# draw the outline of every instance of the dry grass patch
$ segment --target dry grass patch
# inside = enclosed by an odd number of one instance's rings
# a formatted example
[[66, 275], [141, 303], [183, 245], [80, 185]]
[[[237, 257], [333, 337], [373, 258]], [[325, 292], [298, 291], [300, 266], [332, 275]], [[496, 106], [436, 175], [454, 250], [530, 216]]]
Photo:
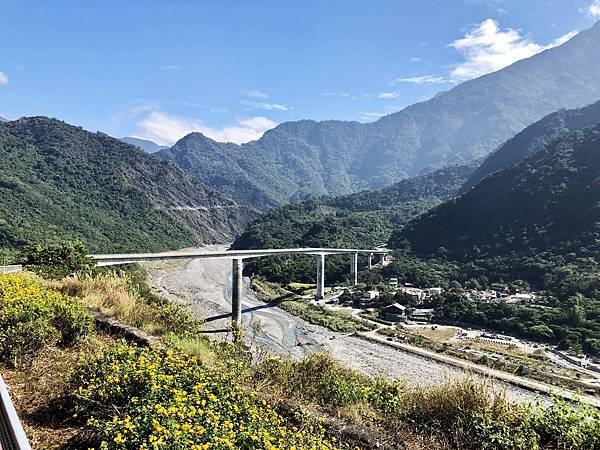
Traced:
[[115, 317], [150, 334], [161, 336], [168, 333], [191, 334], [200, 329], [200, 324], [183, 306], [174, 304], [151, 293], [144, 296], [130, 285], [130, 280], [125, 276], [109, 273], [92, 276], [86, 275], [74, 275], [58, 281], [48, 281], [49, 286], [64, 293], [78, 297], [85, 306], [99, 311], [108, 316]]
[[64, 407], [65, 390], [68, 385], [71, 374], [78, 365], [82, 354], [93, 354], [113, 343], [116, 339], [104, 334], [95, 334], [77, 346], [69, 348], [48, 347], [40, 351], [33, 360], [26, 364], [13, 369], [3, 369], [3, 376], [10, 389], [10, 395], [33, 448], [44, 448], [51, 449], [60, 448], [65, 444], [80, 438], [82, 431], [81, 424]]

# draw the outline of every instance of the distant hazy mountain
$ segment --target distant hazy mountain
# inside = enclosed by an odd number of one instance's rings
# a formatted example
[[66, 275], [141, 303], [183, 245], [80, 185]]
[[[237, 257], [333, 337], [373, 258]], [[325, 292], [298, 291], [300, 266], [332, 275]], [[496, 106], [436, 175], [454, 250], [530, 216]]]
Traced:
[[542, 149], [551, 141], [572, 131], [594, 125], [600, 121], [600, 101], [585, 107], [571, 110], [560, 110], [547, 116], [526, 128], [505, 143], [488, 157], [469, 179], [463, 188], [463, 192], [474, 186], [486, 176], [496, 171], [511, 165], [522, 162], [526, 157]]
[[0, 117], [0, 122], [7, 122], [9, 121], [5, 118], [1, 116]]
[[119, 139], [126, 143], [137, 146], [146, 152], [152, 154], [164, 149], [168, 149], [168, 146], [163, 146], [159, 145], [152, 141], [133, 137], [123, 137]]
[[549, 267], [576, 263], [589, 269], [597, 266], [600, 259], [600, 181], [600, 124], [567, 134], [551, 142], [522, 162], [491, 174], [462, 196], [433, 209], [411, 223], [392, 237], [391, 242], [394, 246], [404, 246], [406, 240], [418, 255], [440, 255], [463, 263], [484, 262], [490, 272], [503, 275], [513, 270], [518, 278], [532, 279], [540, 283], [550, 271]]
[[581, 107], [600, 97], [600, 28], [599, 23], [560, 46], [546, 51], [496, 72], [464, 83], [427, 101], [413, 105], [370, 124], [339, 121], [316, 122], [309, 120], [284, 123], [265, 133], [261, 139], [242, 145], [218, 143], [196, 133], [186, 137], [169, 149], [158, 152], [159, 157], [172, 160], [201, 180], [241, 202], [262, 209], [310, 195], [340, 195], [368, 188], [381, 188], [407, 177], [416, 175], [425, 169], [464, 163], [486, 155], [527, 126], [557, 109]]
[[61, 239], [82, 239], [91, 251], [107, 252], [118, 251], [149, 251], [173, 249], [200, 243], [229, 242], [253, 216], [250, 211], [190, 177], [174, 164], [156, 159], [135, 147], [101, 133], [92, 133], [57, 120], [44, 117], [30, 117], [0, 124], [0, 251], [31, 243], [53, 241]]

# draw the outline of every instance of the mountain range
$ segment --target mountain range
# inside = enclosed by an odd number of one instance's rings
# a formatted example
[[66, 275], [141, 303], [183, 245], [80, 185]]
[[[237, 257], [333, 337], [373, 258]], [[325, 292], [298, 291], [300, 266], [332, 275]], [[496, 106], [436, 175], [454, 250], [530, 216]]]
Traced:
[[463, 192], [471, 188], [488, 175], [511, 165], [520, 163], [530, 155], [542, 149], [553, 140], [572, 131], [588, 127], [600, 122], [600, 100], [586, 107], [569, 110], [562, 109], [543, 118], [517, 134], [486, 158], [465, 184], [461, 190]]
[[369, 188], [381, 188], [407, 177], [452, 164], [462, 164], [487, 155], [528, 125], [559, 109], [580, 107], [600, 98], [600, 22], [560, 46], [547, 50], [493, 73], [463, 83], [426, 101], [415, 104], [370, 124], [332, 120], [319, 122], [308, 120], [286, 122], [267, 132], [259, 140], [240, 145], [216, 142], [199, 133], [191, 133], [171, 147], [156, 153], [160, 158], [171, 160], [202, 181], [241, 203], [262, 211], [271, 207], [310, 196], [346, 194]]
[[101, 133], [92, 133], [57, 120], [44, 117], [29, 117], [0, 124], [0, 250], [19, 248], [27, 244], [70, 239], [81, 239], [91, 251], [101, 252], [124, 251], [154, 251], [180, 248], [196, 244], [228, 241], [239, 232], [254, 215], [249, 209], [243, 207], [187, 175], [175, 165], [147, 154], [135, 147]]
[[146, 152], [151, 154], [168, 148], [168, 146], [159, 145], [154, 142], [150, 140], [143, 139], [134, 137], [123, 137], [119, 139], [124, 142], [138, 147]]

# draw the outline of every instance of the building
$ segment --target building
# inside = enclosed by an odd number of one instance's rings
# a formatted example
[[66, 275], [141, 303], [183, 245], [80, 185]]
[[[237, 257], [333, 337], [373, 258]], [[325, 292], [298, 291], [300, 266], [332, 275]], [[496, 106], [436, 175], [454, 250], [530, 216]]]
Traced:
[[411, 313], [411, 319], [417, 321], [431, 321], [432, 318], [435, 310], [432, 308], [422, 308], [420, 309], [414, 309]]
[[398, 279], [396, 278], [390, 278], [389, 281], [389, 285], [392, 286], [398, 286]]
[[397, 303], [382, 308], [380, 314], [383, 319], [387, 321], [394, 322], [402, 322], [407, 320], [406, 311], [406, 307]]
[[418, 288], [404, 286], [399, 289], [399, 291], [405, 294], [411, 298], [416, 304], [420, 303], [425, 299], [427, 295], [426, 291]]
[[369, 305], [372, 301], [379, 297], [379, 292], [375, 290], [368, 290], [364, 292], [363, 292], [362, 296], [359, 299], [359, 303], [361, 306], [365, 306]]
[[444, 290], [440, 287], [433, 287], [428, 289], [427, 288], [427, 292], [428, 296], [434, 296], [441, 295], [443, 291]]

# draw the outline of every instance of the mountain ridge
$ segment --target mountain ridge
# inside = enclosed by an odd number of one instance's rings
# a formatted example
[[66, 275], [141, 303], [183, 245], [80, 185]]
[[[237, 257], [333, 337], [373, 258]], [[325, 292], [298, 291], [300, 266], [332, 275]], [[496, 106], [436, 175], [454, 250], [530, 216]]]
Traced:
[[600, 54], [600, 22], [560, 46], [545, 51], [495, 72], [463, 83], [426, 101], [414, 104], [371, 123], [331, 120], [318, 122], [311, 120], [285, 122], [268, 131], [259, 139], [242, 145], [197, 139], [195, 144], [178, 142], [168, 149], [158, 152], [157, 157], [173, 160], [200, 180], [218, 189], [241, 203], [248, 204], [262, 211], [277, 205], [311, 196], [347, 194], [368, 188], [378, 189], [421, 172], [453, 164], [462, 164], [487, 155], [526, 126], [559, 109], [580, 107], [600, 97], [600, 62], [593, 55]]
[[160, 160], [134, 146], [122, 142], [103, 133], [92, 133], [58, 120], [45, 117], [30, 117], [0, 124], [0, 212], [0, 248], [17, 248], [32, 242], [80, 239], [86, 243], [90, 251], [153, 251], [179, 248], [200, 243], [226, 242], [234, 237], [254, 214], [216, 191], [201, 184], [172, 163]]

